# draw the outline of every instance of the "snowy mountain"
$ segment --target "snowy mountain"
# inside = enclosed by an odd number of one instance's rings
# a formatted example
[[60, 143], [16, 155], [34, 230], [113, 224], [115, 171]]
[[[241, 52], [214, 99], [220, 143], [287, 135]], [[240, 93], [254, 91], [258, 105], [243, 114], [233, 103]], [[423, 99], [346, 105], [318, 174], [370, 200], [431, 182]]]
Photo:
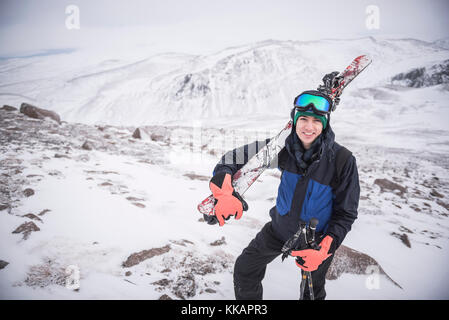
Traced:
[[303, 90], [314, 88], [321, 82], [322, 75], [334, 70], [342, 70], [356, 55], [369, 54], [375, 63], [347, 91], [354, 91], [361, 87], [378, 87], [388, 84], [393, 76], [407, 70], [447, 59], [449, 52], [435, 44], [411, 39], [397, 40], [383, 40], [370, 37], [352, 40], [329, 40], [302, 42], [270, 40], [245, 46], [229, 48], [209, 55], [191, 55], [168, 53], [119, 59], [91, 54], [87, 52], [73, 52], [65, 54], [42, 56], [25, 59], [9, 59], [0, 62], [0, 93], [5, 104], [18, 105], [22, 102], [33, 103], [59, 113], [64, 120], [93, 124], [100, 123], [127, 125], [159, 124], [171, 121], [183, 122], [229, 116], [238, 116], [258, 114], [275, 115], [287, 114], [294, 97]]
[[434, 42], [434, 44], [442, 48], [449, 49], [449, 38], [442, 38], [444, 39], [440, 39]]
[[[448, 299], [449, 272], [445, 264], [449, 257], [449, 132], [446, 125], [449, 115], [447, 82], [415, 88], [392, 78], [418, 68], [429, 68], [448, 59], [448, 50], [434, 44], [411, 39], [393, 40], [364, 38], [352, 40], [329, 40], [302, 42], [272, 40], [223, 50], [210, 55], [192, 55], [173, 53], [128, 56], [81, 51], [0, 61], [0, 96], [5, 107], [0, 107], [0, 299], [233, 299], [232, 271], [235, 258], [269, 219], [268, 210], [275, 204], [279, 178], [279, 171], [268, 169], [244, 196], [250, 208], [239, 221], [231, 220], [222, 228], [205, 224], [195, 208], [210, 192], [207, 184], [215, 165], [224, 152], [248, 142], [274, 136], [287, 121], [293, 97], [302, 90], [317, 86], [324, 73], [342, 69], [357, 55], [370, 54], [374, 61], [346, 90], [330, 122], [336, 134], [336, 140], [351, 150], [357, 158], [361, 188], [359, 215], [327, 274], [327, 299]], [[299, 270], [290, 258], [282, 263], [279, 257], [268, 266], [264, 286], [264, 299], [298, 299], [299, 290]], [[18, 111], [23, 101], [56, 112], [60, 117], [33, 119]], [[79, 288], [69, 281], [79, 271]], [[423, 264], [427, 274], [438, 275], [438, 280], [422, 276]]]
[[406, 73], [401, 73], [397, 75], [392, 78], [392, 82], [395, 84], [403, 85], [417, 88], [422, 87], [433, 86], [441, 84], [449, 84], [449, 60], [446, 60], [441, 63], [432, 65], [431, 66], [414, 69]]

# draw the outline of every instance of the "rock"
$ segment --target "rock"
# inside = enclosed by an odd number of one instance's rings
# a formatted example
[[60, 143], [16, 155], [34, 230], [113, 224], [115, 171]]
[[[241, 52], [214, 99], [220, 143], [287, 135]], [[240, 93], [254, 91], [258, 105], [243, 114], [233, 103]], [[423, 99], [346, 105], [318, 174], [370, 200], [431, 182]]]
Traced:
[[51, 211], [50, 209], [45, 209], [43, 210], [37, 215], [42, 216]]
[[0, 261], [0, 270], [6, 267], [9, 263], [5, 261], [1, 260]]
[[56, 158], [65, 158], [69, 159], [71, 158], [67, 155], [61, 154], [56, 153], [54, 156]]
[[89, 151], [93, 149], [92, 144], [88, 141], [86, 140], [81, 147], [82, 149], [87, 150]]
[[380, 274], [384, 275], [392, 282], [397, 286], [402, 289], [399, 284], [398, 284], [385, 273], [376, 260], [365, 254], [361, 252], [352, 249], [343, 245], [341, 245], [335, 253], [335, 255], [326, 275], [326, 280], [333, 280], [337, 279], [344, 273], [364, 275], [368, 274], [369, 267], [378, 269]]
[[[204, 290], [206, 291], [204, 292], [211, 293], [216, 293], [216, 291], [210, 288], [208, 288]], [[313, 284], [313, 281], [312, 282]]]
[[172, 283], [173, 281], [174, 280], [170, 280], [166, 278], [163, 278], [163, 279], [156, 281], [150, 284], [164, 287], [166, 287]]
[[140, 129], [138, 128], [136, 128], [132, 136], [133, 138], [138, 139], [142, 139]]
[[98, 185], [100, 186], [112, 186], [113, 184], [109, 182], [104, 182], [100, 184]]
[[29, 197], [35, 194], [34, 190], [30, 188], [28, 188], [24, 190], [23, 193], [26, 197]]
[[373, 182], [381, 188], [381, 192], [389, 191], [391, 192], [395, 190], [398, 190], [400, 195], [402, 196], [403, 194], [407, 192], [406, 188], [398, 184], [387, 179], [377, 179]]
[[29, 214], [22, 215], [22, 217], [26, 217], [30, 219], [35, 220], [42, 222], [43, 222], [42, 219], [41, 219], [37, 216], [31, 213], [27, 213]]
[[430, 194], [432, 196], [440, 198], [444, 198], [445, 197], [434, 189], [433, 188]]
[[217, 271], [214, 265], [210, 263], [211, 264], [205, 263], [200, 263], [199, 265], [192, 267], [192, 273], [193, 273], [204, 276], [205, 275], [213, 273], [217, 273], [215, 272]]
[[15, 111], [19, 110], [15, 107], [7, 105], [3, 105], [2, 109], [1, 107], [0, 110], [9, 111]]
[[212, 246], [216, 246], [225, 245], [226, 243], [224, 235], [223, 237], [220, 237], [222, 238], [211, 243], [209, 244]]
[[126, 199], [129, 201], [144, 201], [145, 199], [135, 197], [131, 196], [128, 196]]
[[165, 137], [164, 136], [160, 134], [152, 133], [150, 136], [151, 140], [154, 141], [164, 141]]
[[132, 275], [131, 271], [127, 271], [125, 274], [126, 277], [127, 275], [127, 277]]
[[397, 238], [401, 240], [404, 244], [405, 245], [409, 248], [411, 248], [411, 244], [409, 239], [406, 233], [399, 234], [395, 232], [393, 232], [390, 234]]
[[36, 226], [33, 222], [26, 222], [22, 224], [11, 233], [15, 234], [18, 233], [22, 233], [23, 235], [23, 239], [26, 241], [31, 233], [31, 232], [40, 231], [40, 228]]
[[166, 294], [164, 294], [157, 300], [173, 300], [171, 297]]
[[60, 116], [56, 113], [52, 111], [36, 107], [27, 103], [22, 103], [20, 108], [20, 112], [28, 116], [29, 117], [36, 119], [40, 119], [49, 118], [55, 121], [59, 124], [61, 124]]
[[449, 204], [440, 200], [441, 199], [437, 199], [437, 204], [445, 208], [445, 209], [449, 211]]
[[62, 176], [62, 172], [57, 170], [50, 170], [52, 171], [48, 172], [48, 175], [53, 176]]
[[7, 210], [7, 208], [9, 212], [10, 210], [10, 205], [8, 204], [0, 203], [0, 211]]
[[418, 68], [413, 69], [406, 73], [401, 73], [394, 76], [391, 80], [393, 84], [401, 85], [414, 88], [427, 87], [436, 85], [440, 84], [449, 83], [449, 59], [436, 64], [430, 66]]
[[190, 274], [186, 274], [188, 275], [183, 275], [178, 277], [174, 285], [173, 286], [173, 293], [178, 297], [181, 299], [185, 300], [187, 298], [194, 297], [196, 293], [196, 285], [194, 276]]
[[27, 278], [23, 281], [27, 286], [34, 287], [38, 287], [43, 288], [48, 286], [53, 285], [65, 286], [69, 277], [66, 273], [66, 268], [65, 268], [52, 259], [46, 259], [44, 263], [39, 265], [35, 265], [31, 267], [27, 273]]
[[161, 255], [168, 252], [171, 248], [170, 245], [166, 245], [166, 246], [158, 248], [153, 248], [148, 250], [144, 250], [137, 253], [134, 253], [129, 256], [126, 261], [122, 263], [122, 267], [128, 267], [128, 268], [138, 264], [145, 260], [149, 259], [155, 256]]

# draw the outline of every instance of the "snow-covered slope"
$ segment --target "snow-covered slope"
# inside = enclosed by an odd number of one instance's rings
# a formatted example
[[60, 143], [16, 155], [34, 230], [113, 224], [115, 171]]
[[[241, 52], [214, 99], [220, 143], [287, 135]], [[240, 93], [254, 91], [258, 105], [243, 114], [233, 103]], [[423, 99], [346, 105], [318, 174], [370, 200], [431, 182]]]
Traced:
[[[196, 210], [197, 203], [209, 194], [208, 183], [211, 171], [221, 154], [233, 146], [223, 144], [222, 136], [232, 137], [237, 145], [240, 138], [257, 139], [264, 135], [260, 131], [150, 126], [140, 128], [142, 139], [132, 138], [133, 127], [98, 126], [30, 119], [19, 112], [0, 110], [1, 164], [0, 215], [0, 299], [233, 299], [232, 270], [236, 257], [269, 219], [268, 210], [274, 205], [279, 176], [277, 170], [267, 171], [244, 196], [251, 207], [240, 221], [231, 220], [222, 228], [205, 224]], [[448, 299], [449, 275], [445, 263], [449, 256], [449, 227], [448, 210], [449, 182], [447, 157], [441, 157], [441, 153], [423, 153], [419, 150], [367, 145], [359, 141], [349, 139], [347, 144], [357, 157], [362, 190], [358, 218], [343, 244], [360, 252], [334, 258], [335, 270], [327, 285], [328, 299]], [[280, 258], [269, 264], [264, 285], [265, 299], [297, 299], [299, 290], [299, 270], [290, 258], [282, 263]], [[439, 281], [421, 275], [421, 266], [417, 266], [416, 258], [426, 262], [426, 272], [438, 276]], [[69, 280], [79, 271], [79, 286]], [[269, 120], [258, 121], [269, 126]], [[199, 144], [194, 137], [201, 137]]]
[[87, 123], [104, 123], [124, 125], [135, 125], [163, 123], [172, 120], [180, 122], [229, 116], [239, 116], [255, 114], [278, 115], [287, 113], [294, 98], [300, 91], [316, 87], [325, 73], [335, 70], [342, 70], [356, 55], [365, 54], [372, 56], [374, 63], [347, 91], [356, 90], [360, 87], [376, 87], [388, 84], [392, 76], [410, 69], [447, 59], [449, 51], [435, 44], [411, 39], [397, 40], [383, 40], [370, 37], [352, 40], [327, 40], [303, 42], [270, 40], [238, 47], [229, 48], [210, 55], [157, 54], [146, 57], [138, 56], [116, 59], [112, 52], [107, 56], [91, 55], [87, 51], [22, 59], [8, 59], [0, 62], [0, 95], [5, 103], [16, 105], [25, 100], [57, 112], [66, 120]]

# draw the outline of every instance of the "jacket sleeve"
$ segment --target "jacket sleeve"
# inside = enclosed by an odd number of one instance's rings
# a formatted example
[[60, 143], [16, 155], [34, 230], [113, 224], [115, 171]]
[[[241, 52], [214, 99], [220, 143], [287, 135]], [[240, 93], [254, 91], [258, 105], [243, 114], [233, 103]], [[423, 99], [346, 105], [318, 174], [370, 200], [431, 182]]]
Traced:
[[269, 139], [259, 141], [255, 141], [251, 143], [237, 148], [227, 152], [222, 157], [219, 163], [214, 167], [213, 175], [214, 175], [220, 172], [226, 172], [231, 174], [232, 176], [241, 168], [256, 154], [271, 140]]
[[351, 156], [347, 161], [342, 171], [341, 180], [340, 184], [336, 190], [332, 215], [326, 233], [334, 238], [331, 248], [329, 252], [332, 253], [341, 245], [346, 235], [351, 229], [353, 222], [357, 219], [359, 198], [360, 194], [359, 177], [355, 157]]

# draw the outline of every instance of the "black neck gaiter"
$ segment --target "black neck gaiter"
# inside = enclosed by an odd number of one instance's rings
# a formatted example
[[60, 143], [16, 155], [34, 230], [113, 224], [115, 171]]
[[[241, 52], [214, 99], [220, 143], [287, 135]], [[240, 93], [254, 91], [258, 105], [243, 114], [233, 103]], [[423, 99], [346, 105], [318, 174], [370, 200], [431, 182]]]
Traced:
[[302, 170], [304, 172], [308, 168], [311, 163], [319, 157], [319, 155], [323, 140], [323, 134], [319, 135], [312, 144], [310, 148], [306, 150], [303, 145], [296, 133], [297, 132], [293, 132], [289, 138], [286, 144], [287, 149], [289, 153], [293, 155], [296, 160], [297, 164]]

